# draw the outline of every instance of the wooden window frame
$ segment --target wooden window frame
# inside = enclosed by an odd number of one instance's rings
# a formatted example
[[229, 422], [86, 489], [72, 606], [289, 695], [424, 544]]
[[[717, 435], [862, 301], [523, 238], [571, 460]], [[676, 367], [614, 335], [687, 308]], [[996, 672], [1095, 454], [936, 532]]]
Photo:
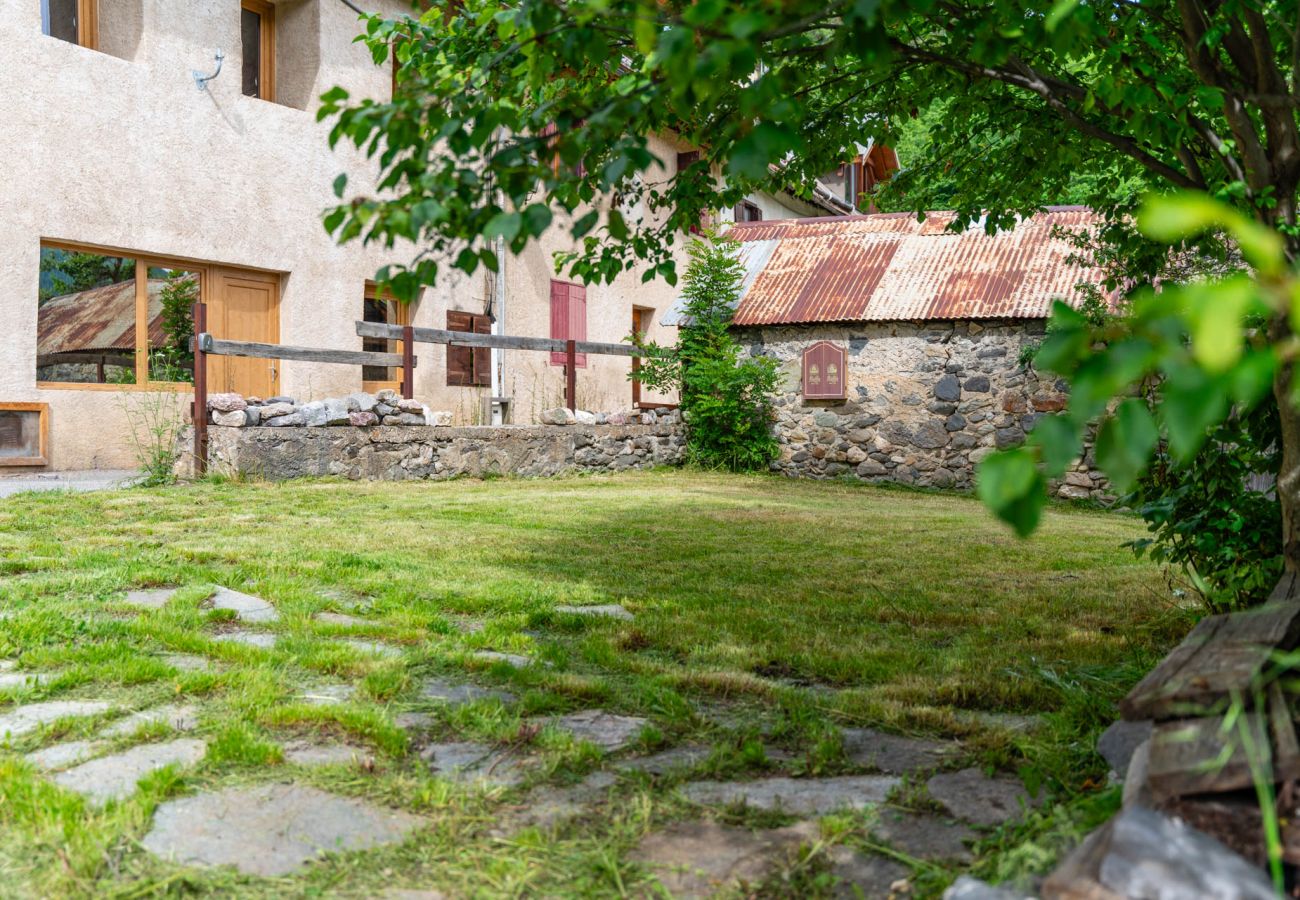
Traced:
[[158, 256], [123, 249], [56, 240], [40, 240], [40, 250], [51, 249], [111, 256], [132, 260], [135, 264], [135, 329], [136, 337], [135, 358], [136, 382], [119, 384], [36, 381], [37, 388], [43, 390], [65, 390], [126, 392], [135, 391], [188, 393], [193, 392], [193, 383], [156, 381], [148, 380], [148, 270], [153, 267], [183, 269], [199, 276], [199, 298], [209, 297], [212, 264], [177, 258]]
[[[374, 282], [367, 280], [363, 297], [362, 319], [364, 316], [365, 301], [372, 300], [392, 303], [396, 313], [397, 322], [389, 323], [404, 327], [412, 323], [412, 304], [399, 302], [391, 293], [380, 290]], [[397, 378], [383, 381], [362, 380], [362, 390], [369, 393], [375, 393], [381, 390], [394, 390], [400, 393], [402, 389], [401, 368], [394, 367]], [[390, 352], [403, 354], [403, 340], [392, 341], [393, 348]]]
[[47, 466], [49, 462], [49, 404], [37, 402], [0, 402], [0, 411], [11, 412], [34, 412], [39, 414], [38, 433], [38, 455], [33, 457], [0, 457], [0, 467], [30, 467]]
[[99, 0], [77, 0], [77, 36], [76, 45], [93, 50], [99, 51]]
[[241, 0], [241, 11], [246, 9], [260, 16], [259, 43], [259, 94], [251, 98], [276, 103], [275, 76], [276, 26], [274, 5], [263, 0]]
[[[733, 215], [734, 220], [738, 224], [763, 221], [763, 215], [761, 207], [749, 200], [742, 200], [734, 206]], [[746, 216], [742, 219], [742, 213]]]

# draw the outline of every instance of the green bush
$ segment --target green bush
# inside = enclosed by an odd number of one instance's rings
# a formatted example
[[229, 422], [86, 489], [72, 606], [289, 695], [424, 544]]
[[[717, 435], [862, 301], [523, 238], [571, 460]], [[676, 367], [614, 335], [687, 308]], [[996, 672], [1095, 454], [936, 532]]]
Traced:
[[771, 426], [775, 418], [772, 399], [777, 379], [777, 362], [767, 357], [748, 357], [729, 329], [742, 286], [744, 270], [736, 255], [736, 243], [725, 239], [693, 240], [688, 249], [689, 261], [683, 280], [684, 318], [676, 348], [667, 349], [651, 346], [655, 354], [646, 360], [635, 377], [651, 388], [678, 391], [686, 430], [689, 461], [705, 467], [744, 471], [766, 468], [780, 450]]

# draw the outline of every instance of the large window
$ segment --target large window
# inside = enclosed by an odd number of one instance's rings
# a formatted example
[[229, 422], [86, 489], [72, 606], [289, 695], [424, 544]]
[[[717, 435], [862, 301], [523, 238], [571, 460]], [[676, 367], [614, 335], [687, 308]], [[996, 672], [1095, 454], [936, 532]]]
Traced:
[[[587, 337], [586, 305], [585, 286], [552, 279], [550, 283], [551, 305], [550, 311], [551, 339], [585, 341]], [[564, 365], [568, 362], [566, 352], [552, 352], [551, 361], [553, 365]], [[579, 367], [586, 367], [586, 354], [576, 353], [575, 364]]]
[[193, 356], [189, 345], [193, 333], [192, 306], [201, 297], [202, 273], [196, 269], [142, 256], [100, 252], [71, 246], [41, 245], [38, 309], [37, 381], [48, 384], [140, 386], [191, 383], [193, 379]]
[[97, 47], [98, 17], [97, 0], [41, 0], [42, 28], [44, 34], [72, 43], [91, 48]]
[[[374, 284], [367, 283], [364, 297], [363, 321], [402, 326], [410, 323], [410, 306], [379, 292]], [[397, 368], [367, 365], [362, 367], [363, 389], [372, 392], [384, 389], [401, 390], [401, 370]], [[369, 352], [402, 353], [402, 341], [373, 338], [362, 338], [362, 349]]]

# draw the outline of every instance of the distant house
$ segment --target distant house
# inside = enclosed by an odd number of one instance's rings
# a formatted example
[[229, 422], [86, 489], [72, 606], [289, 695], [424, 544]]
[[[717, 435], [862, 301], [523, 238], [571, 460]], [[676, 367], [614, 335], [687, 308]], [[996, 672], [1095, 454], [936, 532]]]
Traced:
[[[1097, 216], [1083, 207], [1056, 207], [1029, 218], [1011, 230], [988, 236], [979, 226], [952, 233], [953, 213], [932, 213], [919, 223], [913, 214], [888, 214], [735, 225], [728, 235], [738, 241], [747, 276], [734, 319], [737, 332], [753, 353], [774, 357], [783, 364], [778, 427], [783, 452], [777, 466], [786, 473], [817, 477], [847, 476], [933, 486], [971, 487], [974, 464], [996, 448], [1018, 445], [1042, 414], [1061, 410], [1067, 401], [1061, 385], [1026, 366], [1022, 353], [1040, 343], [1051, 306], [1056, 299], [1076, 304], [1082, 299], [1077, 285], [1101, 282], [1102, 272], [1072, 259], [1073, 247], [1054, 230], [1094, 228]], [[1084, 459], [1057, 488], [1065, 497], [1101, 496], [1106, 487]]]

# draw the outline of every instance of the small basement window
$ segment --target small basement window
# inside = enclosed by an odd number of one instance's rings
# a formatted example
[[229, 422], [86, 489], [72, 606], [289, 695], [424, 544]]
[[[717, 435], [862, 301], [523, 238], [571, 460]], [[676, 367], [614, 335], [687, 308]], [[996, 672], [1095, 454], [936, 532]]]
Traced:
[[41, 403], [0, 403], [0, 466], [43, 466], [48, 464], [48, 405]]
[[41, 0], [42, 28], [44, 34], [75, 44], [94, 49], [97, 44], [97, 0]]

